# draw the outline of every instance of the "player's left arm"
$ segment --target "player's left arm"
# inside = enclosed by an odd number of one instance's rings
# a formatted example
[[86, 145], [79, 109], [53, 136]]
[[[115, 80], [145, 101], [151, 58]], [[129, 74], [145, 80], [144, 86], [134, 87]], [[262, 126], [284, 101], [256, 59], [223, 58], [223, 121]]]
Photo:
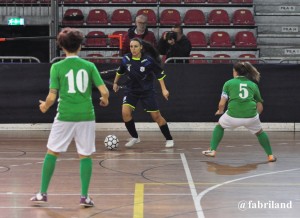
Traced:
[[164, 81], [163, 78], [158, 80], [160, 81], [159, 82], [161, 87], [162, 93], [165, 99], [168, 100], [169, 95], [169, 91], [167, 89]]
[[54, 104], [57, 97], [57, 91], [58, 93], [57, 89], [50, 89], [45, 101], [39, 100], [40, 105], [39, 106], [40, 109], [42, 113], [43, 113], [47, 112], [50, 107]]

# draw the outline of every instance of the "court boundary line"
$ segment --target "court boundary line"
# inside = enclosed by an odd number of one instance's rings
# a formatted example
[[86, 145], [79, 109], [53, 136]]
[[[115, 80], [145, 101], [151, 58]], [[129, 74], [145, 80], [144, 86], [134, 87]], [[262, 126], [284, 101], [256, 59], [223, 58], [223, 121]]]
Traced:
[[244, 177], [223, 182], [206, 189], [198, 194], [196, 203], [197, 202], [198, 202], [201, 209], [202, 216], [201, 217], [205, 218], [202, 207], [201, 206], [201, 201], [204, 196], [211, 191], [220, 187], [224, 185], [230, 184], [231, 183], [235, 183], [233, 182], [244, 180], [257, 177], [269, 175], [282, 173], [295, 171], [300, 170], [300, 168], [293, 168], [295, 169], [284, 170], [272, 172], [258, 174]]
[[[169, 128], [173, 131], [203, 131], [207, 132], [208, 131], [212, 131], [217, 123], [218, 122], [168, 122]], [[0, 131], [3, 130], [50, 130], [53, 123], [25, 123], [23, 124], [17, 123], [15, 124], [0, 124]], [[287, 131], [296, 132], [300, 131], [300, 123], [286, 123], [262, 123], [262, 126], [265, 131]], [[96, 131], [125, 131], [124, 123], [96, 123]], [[136, 127], [141, 131], [157, 131], [157, 124], [152, 122], [136, 122]], [[233, 131], [248, 131], [242, 127], [237, 129]]]

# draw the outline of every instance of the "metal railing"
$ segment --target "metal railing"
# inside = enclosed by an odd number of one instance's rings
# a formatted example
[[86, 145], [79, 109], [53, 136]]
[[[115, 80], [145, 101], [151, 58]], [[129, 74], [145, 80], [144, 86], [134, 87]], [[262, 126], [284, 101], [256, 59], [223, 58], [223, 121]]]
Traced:
[[0, 56], [0, 62], [3, 63], [41, 63], [39, 59], [35, 57], [29, 56]]
[[195, 60], [199, 60], [199, 63], [201, 60], [201, 63], [218, 63], [231, 64], [235, 61], [248, 61], [254, 63], [267, 63], [267, 61], [262, 58], [236, 58], [220, 57], [216, 58], [208, 57], [174, 57], [166, 59], [164, 63], [170, 63], [170, 61], [174, 61], [176, 64], [176, 60], [190, 60], [188, 61]]
[[[123, 58], [121, 57], [115, 57], [111, 56], [103, 57], [88, 57], [84, 56], [86, 57], [80, 57], [87, 60], [106, 60], [104, 61], [111, 60], [120, 60]], [[50, 62], [51, 63], [53, 63], [60, 60], [65, 59], [65, 57], [57, 57], [53, 58]]]

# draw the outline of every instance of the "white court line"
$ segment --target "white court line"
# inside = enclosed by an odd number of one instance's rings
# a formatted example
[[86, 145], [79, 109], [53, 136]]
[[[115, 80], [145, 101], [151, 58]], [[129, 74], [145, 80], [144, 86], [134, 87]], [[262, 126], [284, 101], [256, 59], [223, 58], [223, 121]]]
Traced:
[[197, 214], [198, 218], [204, 218], [204, 214], [203, 216], [201, 205], [197, 203], [197, 194], [195, 186], [190, 170], [184, 153], [182, 153], [180, 154], [184, 168], [188, 182], [193, 199]]
[[[37, 207], [31, 206], [33, 207], [0, 207], [0, 209], [35, 209], [40, 207], [35, 206]], [[50, 209], [63, 209], [63, 207], [47, 207], [44, 206], [40, 208], [47, 209], [45, 208]]]
[[198, 208], [200, 208], [202, 216], [200, 217], [205, 217], [201, 206], [201, 200], [204, 196], [205, 195], [209, 192], [224, 185], [238, 181], [239, 181], [251, 178], [263, 176], [275, 174], [288, 172], [300, 170], [300, 168], [294, 168], [296, 169], [285, 170], [272, 172], [259, 174], [245, 177], [240, 178], [232, 180], [227, 181], [216, 185], [206, 189], [200, 193], [199, 194], [197, 197], [196, 201], [199, 205], [198, 204]]

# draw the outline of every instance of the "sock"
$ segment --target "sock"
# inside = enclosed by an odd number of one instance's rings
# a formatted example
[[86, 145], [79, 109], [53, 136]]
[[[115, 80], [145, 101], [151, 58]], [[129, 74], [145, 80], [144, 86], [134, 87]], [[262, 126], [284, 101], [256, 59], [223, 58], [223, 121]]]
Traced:
[[133, 119], [127, 122], [125, 122], [125, 125], [130, 135], [134, 138], [138, 138], [138, 134], [136, 130], [134, 121]]
[[167, 140], [173, 140], [173, 139], [170, 133], [167, 122], [165, 125], [160, 126], [160, 129], [162, 133], [166, 139]]
[[213, 131], [212, 137], [210, 143], [210, 148], [211, 150], [215, 150], [215, 152], [219, 144], [222, 139], [224, 134], [224, 130], [220, 125], [216, 125], [216, 126]]
[[80, 159], [80, 169], [81, 187], [81, 196], [88, 196], [88, 191], [91, 177], [92, 173], [92, 159], [89, 157], [85, 158]]
[[57, 157], [54, 155], [46, 153], [42, 169], [41, 183], [40, 192], [43, 193], [47, 193], [48, 187], [54, 171], [56, 163]]
[[272, 148], [271, 148], [269, 139], [268, 135], [264, 132], [263, 132], [258, 135], [257, 136], [257, 137], [259, 141], [259, 142], [265, 151], [266, 154], [268, 155], [272, 155]]

